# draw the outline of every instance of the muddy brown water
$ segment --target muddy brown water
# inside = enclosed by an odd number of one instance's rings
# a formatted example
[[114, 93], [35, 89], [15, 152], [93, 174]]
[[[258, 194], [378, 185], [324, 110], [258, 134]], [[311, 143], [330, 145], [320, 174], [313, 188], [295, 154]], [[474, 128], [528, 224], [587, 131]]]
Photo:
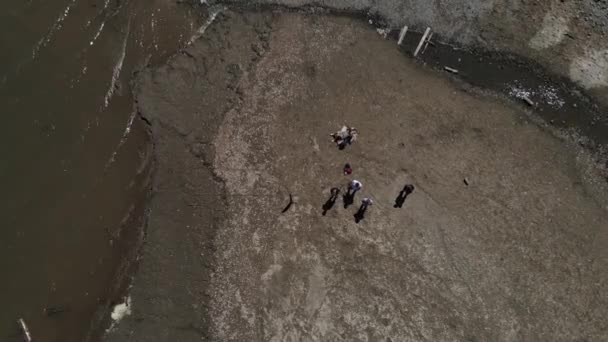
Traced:
[[[116, 269], [130, 246], [122, 242], [139, 229], [146, 191], [148, 141], [141, 122], [135, 116], [128, 83], [134, 70], [146, 62], [153, 63], [160, 61], [190, 39], [205, 17], [203, 7], [166, 1], [116, 0], [84, 0], [22, 1], [8, 0], [0, 5], [0, 97], [4, 122], [0, 129], [2, 195], [0, 199], [0, 262], [4, 280], [0, 284], [0, 302], [4, 305], [0, 315], [0, 341], [21, 341], [16, 319], [23, 317], [36, 341], [84, 341], [102, 317], [107, 317], [107, 305], [116, 300]], [[48, 317], [44, 308], [54, 308], [58, 312]]]

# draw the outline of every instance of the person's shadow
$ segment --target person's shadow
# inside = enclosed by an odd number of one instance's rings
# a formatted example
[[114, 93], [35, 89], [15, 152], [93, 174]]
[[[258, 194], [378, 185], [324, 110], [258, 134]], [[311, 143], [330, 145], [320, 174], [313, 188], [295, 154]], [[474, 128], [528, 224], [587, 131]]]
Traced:
[[354, 214], [355, 222], [358, 223], [362, 220], [364, 219], [365, 213], [367, 209], [367, 205], [363, 204], [361, 204], [361, 205], [357, 212]]
[[325, 216], [328, 210], [329, 211], [333, 207], [338, 197], [340, 190], [337, 188], [332, 188], [331, 190], [331, 194], [330, 198], [326, 201], [322, 207], [323, 210], [322, 215]]
[[351, 194], [350, 190], [343, 195], [343, 201], [345, 210], [347, 208], [354, 203], [354, 199], [356, 191], [353, 191]]
[[402, 208], [403, 205], [405, 201], [409, 194], [411, 194], [414, 190], [414, 186], [410, 184], [407, 184], [401, 191], [398, 196], [395, 200], [394, 208]]

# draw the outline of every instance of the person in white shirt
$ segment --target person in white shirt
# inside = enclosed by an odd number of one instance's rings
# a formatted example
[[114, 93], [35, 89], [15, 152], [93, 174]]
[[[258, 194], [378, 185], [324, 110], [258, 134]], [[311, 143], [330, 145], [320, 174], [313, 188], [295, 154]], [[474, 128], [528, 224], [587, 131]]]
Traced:
[[373, 204], [373, 200], [370, 198], [366, 197], [362, 199], [362, 206], [364, 206], [364, 208], [367, 208], [368, 206]]
[[348, 188], [348, 192], [349, 194], [353, 194], [358, 191], [362, 188], [362, 184], [360, 181], [356, 180], [353, 180], [349, 183]]

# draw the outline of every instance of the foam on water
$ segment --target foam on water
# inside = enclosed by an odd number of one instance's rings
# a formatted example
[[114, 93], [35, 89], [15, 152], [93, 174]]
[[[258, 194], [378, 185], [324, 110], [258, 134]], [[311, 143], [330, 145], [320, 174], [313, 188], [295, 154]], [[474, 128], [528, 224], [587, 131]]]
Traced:
[[122, 136], [117, 146], [114, 150], [109, 159], [106, 163], [104, 167], [104, 172], [115, 160], [115, 158], [118, 152], [122, 146], [126, 141], [128, 136], [131, 131], [131, 127], [136, 116], [136, 111], [133, 111], [130, 116]]
[[104, 98], [104, 108], [107, 108], [115, 90], [116, 84], [120, 76], [123, 64], [126, 54], [126, 50], [129, 34], [130, 32], [129, 27], [130, 25], [127, 26], [127, 31], [124, 38], [120, 55], [113, 69], [111, 81], [110, 86]]
[[105, 21], [101, 23], [100, 27], [99, 27], [91, 41], [89, 43], [90, 46], [94, 45], [94, 43], [100, 35], [105, 25]]
[[47, 32], [36, 44], [33, 49], [32, 54], [32, 59], [36, 58], [40, 50], [48, 45], [56, 32], [61, 29], [63, 23], [69, 14], [72, 8], [76, 4], [76, 0], [72, 0], [66, 7]]
[[131, 298], [132, 297], [128, 296], [125, 301], [126, 302], [115, 305], [111, 313], [111, 318], [113, 321], [110, 326], [106, 331], [107, 332], [111, 331], [123, 318], [131, 314]]
[[116, 323], [117, 323], [125, 317], [131, 314], [131, 299], [129, 295], [124, 303], [118, 304], [114, 307], [112, 314], [111, 312], [111, 317], [115, 324]]

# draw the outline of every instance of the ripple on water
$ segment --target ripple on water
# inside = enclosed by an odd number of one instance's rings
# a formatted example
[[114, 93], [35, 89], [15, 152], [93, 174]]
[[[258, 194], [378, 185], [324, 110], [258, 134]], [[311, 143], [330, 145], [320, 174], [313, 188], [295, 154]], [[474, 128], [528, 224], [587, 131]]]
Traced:
[[107, 108], [112, 97], [114, 93], [117, 83], [119, 79], [125, 57], [126, 57], [126, 49], [128, 41], [130, 31], [129, 26], [131, 25], [127, 25], [127, 31], [124, 38], [122, 46], [121, 52], [117, 61], [113, 68], [110, 86], [104, 98], [104, 108]]
[[72, 0], [66, 7], [47, 32], [36, 44], [33, 49], [32, 54], [32, 59], [36, 59], [41, 49], [46, 47], [50, 42], [57, 31], [61, 29], [65, 20], [68, 16], [72, 8], [76, 4], [76, 0]]

